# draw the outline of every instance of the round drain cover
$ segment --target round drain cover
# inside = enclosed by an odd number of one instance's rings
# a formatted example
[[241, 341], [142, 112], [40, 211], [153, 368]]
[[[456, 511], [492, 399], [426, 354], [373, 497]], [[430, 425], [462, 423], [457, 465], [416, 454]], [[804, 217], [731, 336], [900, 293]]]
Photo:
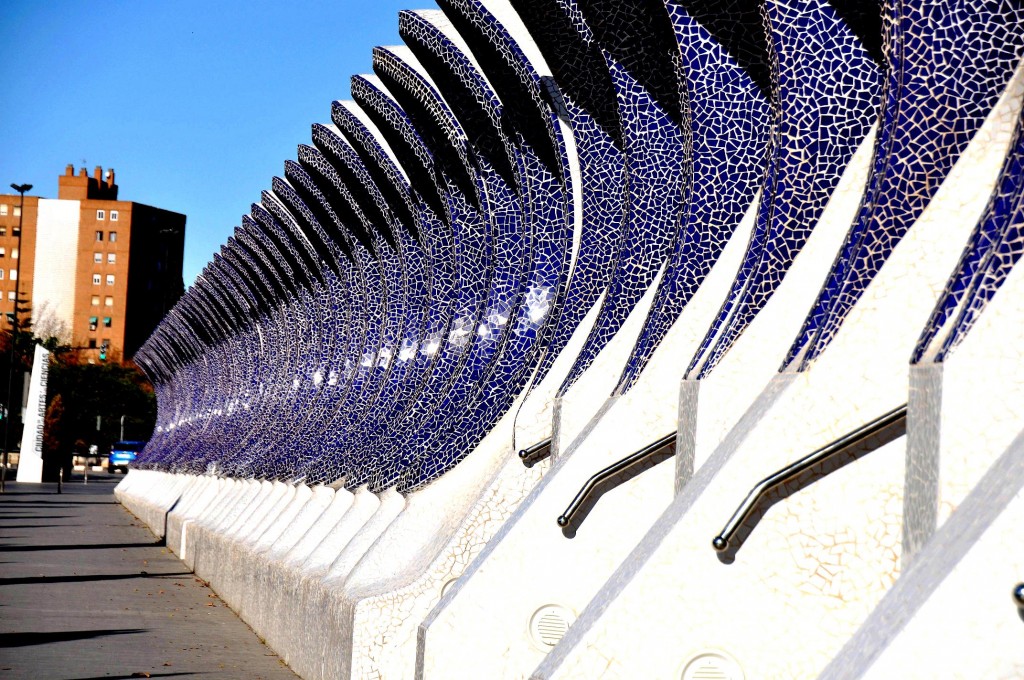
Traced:
[[733, 659], [721, 653], [715, 652], [705, 652], [694, 657], [685, 667], [682, 673], [682, 680], [745, 680], [742, 671], [738, 663]]
[[555, 646], [563, 637], [575, 619], [575, 615], [565, 607], [555, 604], [542, 606], [532, 615], [529, 626], [531, 634], [535, 642], [543, 648], [549, 650]]

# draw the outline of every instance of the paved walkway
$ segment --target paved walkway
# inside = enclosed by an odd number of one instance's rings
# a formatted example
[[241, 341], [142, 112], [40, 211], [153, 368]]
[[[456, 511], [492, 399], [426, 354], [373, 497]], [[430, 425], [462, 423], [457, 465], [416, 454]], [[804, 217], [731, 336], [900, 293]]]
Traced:
[[221, 679], [296, 680], [295, 676], [260, 639], [137, 520], [113, 499], [112, 490], [118, 478], [101, 477], [65, 484], [63, 495], [56, 495], [56, 485], [7, 485], [8, 493], [0, 496], [0, 680], [83, 680], [144, 677], [161, 678], [194, 676]]

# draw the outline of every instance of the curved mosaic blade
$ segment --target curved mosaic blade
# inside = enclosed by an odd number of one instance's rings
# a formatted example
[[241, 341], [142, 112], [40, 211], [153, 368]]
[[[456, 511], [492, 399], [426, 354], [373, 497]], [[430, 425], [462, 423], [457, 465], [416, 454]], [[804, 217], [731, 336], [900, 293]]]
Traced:
[[[438, 338], [436, 345], [429, 340], [425, 350], [439, 354], [428, 379], [400, 422], [381, 434], [364, 452], [368, 457], [360, 461], [361, 474], [346, 479], [346, 486], [353, 488], [373, 479], [394, 479], [411, 462], [405, 455], [404, 443], [430, 415], [436, 403], [448, 391], [466, 359], [475, 338], [474, 332], [483, 313], [492, 270], [492, 236], [485, 212], [481, 210], [485, 189], [474, 160], [470, 160], [465, 136], [458, 122], [430, 79], [409, 50], [403, 47], [388, 47], [374, 50], [374, 69], [406, 114], [433, 157], [439, 182], [438, 195], [444, 197], [454, 237], [454, 268], [457, 287], [454, 317], [446, 338]], [[375, 481], [371, 486], [385, 488], [392, 483]]]
[[[403, 231], [395, 232], [394, 225], [390, 223], [390, 211], [382, 210], [381, 204], [372, 197], [378, 193], [354, 151], [336, 130], [326, 126], [316, 125], [313, 129], [313, 140], [326, 162], [330, 164], [330, 170], [322, 169], [322, 177], [330, 180], [331, 188], [349, 195], [352, 207], [361, 217], [366, 229], [373, 234], [374, 248], [382, 282], [389, 301], [386, 332], [376, 356], [375, 363], [370, 369], [375, 378], [362, 391], [359, 404], [354, 405], [349, 417], [358, 419], [374, 408], [382, 388], [393, 379], [394, 358], [406, 335], [408, 328], [419, 328], [419, 301], [409, 301], [409, 275], [405, 253], [407, 242], [412, 242]], [[317, 156], [308, 148], [299, 150], [309, 160]], [[348, 430], [352, 421], [338, 425], [342, 431]]]
[[[364, 335], [350, 346], [336, 368], [340, 374], [325, 396], [326, 430], [309, 430], [301, 440], [297, 464], [304, 479], [331, 483], [344, 475], [348, 463], [343, 454], [343, 432], [352, 417], [372, 399], [383, 376], [379, 360], [385, 349], [392, 346], [405, 321], [400, 311], [404, 308], [403, 292], [387, 281], [389, 274], [400, 266], [396, 253], [365, 216], [326, 155], [311, 147], [299, 146], [300, 167], [292, 166], [290, 174], [297, 186], [303, 186], [312, 203], [318, 203], [324, 214], [324, 222], [339, 232], [351, 234], [351, 248], [364, 288], [363, 297], [354, 302], [365, 316]], [[316, 139], [318, 126], [313, 126]]]
[[[363, 227], [369, 236], [375, 257], [367, 261], [367, 276], [372, 277], [368, 293], [379, 297], [380, 318], [379, 333], [376, 345], [368, 345], [359, 363], [356, 381], [358, 387], [350, 392], [356, 398], [340, 411], [341, 420], [334, 423], [331, 429], [340, 435], [359, 414], [372, 407], [382, 385], [387, 379], [391, 365], [390, 358], [406, 323], [406, 292], [402, 273], [403, 261], [393, 246], [370, 221], [359, 205], [358, 211], [363, 220]], [[305, 219], [316, 220], [298, 197], [292, 194], [289, 203], [296, 211], [303, 212]], [[275, 187], [275, 193], [288, 194], [288, 188], [279, 180]], [[330, 143], [318, 138], [314, 127], [314, 138], [325, 145], [336, 143], [337, 136], [332, 134]], [[338, 153], [336, 149], [331, 151], [331, 155]]]
[[852, 227], [823, 288], [785, 362], [786, 367], [803, 370], [824, 351], [848, 313], [908, 229], [921, 214], [1003, 92], [1024, 51], [1024, 9], [1015, 2], [998, 2], [958, 7], [936, 0], [912, 3], [886, 2], [884, 52], [888, 66], [885, 87], [885, 104], [876, 141], [873, 168], [857, 220]]
[[[484, 4], [476, 0], [455, 0], [439, 3], [458, 35], [464, 42], [500, 101], [502, 126], [507, 138], [515, 147], [514, 155], [523, 184], [524, 211], [531, 233], [538, 235], [551, 234], [554, 241], [564, 243], [564, 253], [552, 252], [551, 256], [568, 265], [562, 276], [569, 278], [575, 265], [582, 225], [582, 206], [576, 205], [572, 183], [572, 164], [570, 146], [575, 147], [571, 129], [562, 129], [565, 110], [544, 58], [515, 14], [501, 2]], [[554, 356], [571, 334], [560, 321], [567, 289], [562, 278], [556, 287], [537, 279], [527, 292], [532, 325], [538, 325], [543, 335], [539, 342]], [[509, 383], [513, 393], [519, 390], [518, 382]]]
[[432, 389], [433, 367], [443, 354], [440, 350], [451, 329], [459, 301], [457, 296], [454, 239], [451, 218], [448, 213], [447, 198], [443, 199], [444, 214], [440, 218], [430, 205], [442, 200], [439, 186], [445, 182], [435, 179], [437, 170], [433, 162], [433, 155], [406, 114], [399, 106], [382, 82], [375, 76], [357, 76], [352, 79], [352, 94], [398, 160], [401, 168], [410, 179], [411, 197], [415, 206], [414, 216], [431, 268], [431, 303], [425, 330], [417, 347], [408, 348], [409, 361], [416, 364], [415, 374], [422, 376], [404, 404], [396, 404], [396, 410], [375, 429], [364, 428], [351, 436], [348, 445], [354, 450], [370, 450], [385, 433], [406, 421], [406, 416], [420, 400], [421, 396]]
[[[726, 300], [687, 369], [688, 379], [706, 378], [773, 294], [813, 229], [851, 157], [877, 117], [881, 72], [871, 53], [871, 36], [878, 36], [869, 21], [876, 4], [871, 0], [833, 5], [823, 0], [773, 0], [764, 4], [772, 76], [773, 110], [766, 177], [753, 231], [739, 271]], [[846, 23], [846, 16], [859, 20]]]
[[[231, 333], [229, 328], [223, 328], [218, 334], [213, 344], [205, 350], [203, 364], [195, 366], [204, 373], [196, 384], [199, 388], [188, 410], [191, 419], [184, 431], [177, 431], [185, 448], [182, 455], [191, 462], [208, 453], [217, 443], [221, 428], [219, 417], [222, 413], [220, 384], [231, 384], [232, 374], [236, 373], [238, 368], [235, 364], [235, 354], [225, 348], [237, 343], [237, 334]], [[226, 301], [214, 285], [215, 273], [211, 272], [201, 285], [195, 286], [192, 291], [192, 300], [207, 312], [206, 319], [217, 318], [209, 312], [211, 306], [224, 311]]]
[[546, 223], [539, 220], [524, 221], [521, 197], [533, 187], [534, 175], [523, 173], [524, 142], [507, 138], [512, 129], [500, 126], [501, 104], [445, 16], [432, 13], [403, 13], [399, 29], [414, 51], [436, 55], [423, 61], [464, 125], [490, 126], [490, 133], [480, 135], [477, 151], [489, 192], [488, 203], [495, 232], [495, 274], [483, 322], [475, 330], [478, 338], [459, 378], [426, 424], [407, 445], [417, 461], [399, 485], [399, 491], [410, 490], [433, 479], [469, 453], [511, 403], [525, 383], [530, 358], [541, 347], [537, 329], [544, 320], [530, 317], [527, 289], [541, 281], [554, 289], [562, 278], [562, 270], [544, 267], [558, 261], [551, 253], [564, 253], [567, 246], [556, 229], [542, 230]]
[[282, 305], [256, 327], [257, 338], [249, 338], [253, 351], [260, 351], [255, 358], [260, 367], [251, 378], [258, 387], [257, 396], [250, 400], [250, 410], [230, 424], [226, 423], [206, 437], [203, 432], [198, 432], [197, 455], [191, 457], [186, 468], [190, 472], [204, 472], [212, 465], [218, 470], [236, 476], [247, 477], [252, 476], [247, 466], [253, 457], [262, 453], [261, 447], [265, 439], [264, 428], [274, 427], [281, 420], [280, 401], [287, 398], [284, 386], [285, 373], [294, 365], [294, 359], [283, 360], [276, 363], [270, 361], [271, 352], [262, 351], [265, 346], [276, 347], [281, 343], [295, 344], [288, 331], [289, 326], [295, 324], [293, 308]]
[[[354, 102], [335, 102], [332, 108], [332, 118], [349, 141], [360, 161], [357, 173], [370, 191], [374, 202], [390, 214], [403, 257], [407, 263], [409, 294], [416, 323], [407, 324], [406, 333], [394, 357], [395, 367], [391, 378], [376, 406], [345, 435], [346, 447], [357, 452], [364, 446], [367, 438], [385, 430], [404, 412], [426, 379], [432, 362], [417, 351], [436, 319], [445, 313], [438, 307], [438, 303], [448, 305], [449, 298], [436, 298], [433, 288], [431, 259], [416, 237], [421, 232], [411, 223], [407, 226], [401, 222], [400, 210], [391, 211], [387, 196], [397, 197], [411, 221], [429, 225], [416, 217], [418, 209], [414, 204], [408, 181], [390, 150], [389, 146], [367, 115]], [[437, 239], [437, 234], [423, 234], [427, 240]]]
[[689, 190], [690, 166], [689, 112], [684, 105], [679, 87], [681, 62], [670, 19], [663, 4], [649, 0], [583, 0], [576, 3], [605, 58], [615, 90], [624, 147], [628, 189], [624, 229], [610, 284], [595, 325], [558, 393], [563, 396], [615, 335], [663, 266], [676, 231], [678, 217]]
[[[376, 320], [372, 315], [376, 308], [365, 303], [367, 291], [374, 289], [373, 283], [367, 288], [366, 277], [374, 274], [365, 270], [366, 253], [337, 217], [320, 189], [298, 164], [288, 160], [286, 164], [287, 187], [280, 178], [275, 178], [275, 194], [282, 198], [292, 213], [308, 223], [315, 220], [319, 228], [332, 239], [347, 256], [342, 262], [338, 276], [329, 276], [316, 292], [319, 310], [314, 321], [324, 339], [322, 347], [310, 349], [309, 362], [303, 370], [303, 375], [294, 377], [292, 389], [303, 391], [307, 403], [290, 415], [290, 423], [278, 433], [273, 444], [268, 445], [268, 457], [277, 459], [272, 465], [280, 467], [290, 465], [294, 468], [290, 473], [293, 477], [305, 479], [308, 473], [303, 466], [310, 436], [321, 442], [327, 433], [333, 434], [331, 423], [340, 401], [350, 390], [352, 382], [346, 378], [345, 366], [358, 362], [367, 341], [367, 327]], [[299, 156], [301, 160], [303, 149], [300, 145]], [[276, 473], [262, 472], [272, 476]]]
[[[195, 420], [200, 417], [203, 397], [196, 392], [198, 399], [194, 399], [185, 409], [181, 417], [174, 423], [178, 442], [177, 450], [171, 452], [172, 458], [183, 470], [203, 470], [208, 459], [225, 453], [214, 446], [201, 441], [196, 441], [194, 431], [196, 427]], [[253, 272], [251, 262], [246, 262], [244, 266], [248, 280], [258, 280], [264, 287], [264, 301], [268, 310], [276, 310], [279, 305], [277, 296], [284, 296], [284, 289], [279, 281], [272, 285], [273, 276], [265, 276], [262, 271]], [[209, 371], [212, 363], [218, 357], [209, 355], [207, 350], [201, 357], [202, 361], [192, 363], [193, 371], [202, 371], [207, 374], [195, 376], [196, 385], [204, 386], [207, 392], [213, 389], [217, 383], [218, 374]], [[229, 239], [227, 246], [228, 257], [235, 258], [234, 247], [242, 248], [241, 243], [234, 239]], [[198, 291], [190, 291], [190, 301], [194, 304]], [[201, 321], [189, 321], [193, 327], [202, 325]], [[256, 362], [254, 369], [261, 365]]]
[[667, 3], [682, 57], [680, 86], [689, 109], [692, 181], [688, 198], [682, 208], [670, 258], [637, 343], [615, 391], [623, 394], [634, 384], [659, 345], [712, 268], [754, 198], [762, 180], [769, 125], [770, 70], [760, 0], [705, 0]]
[[[325, 276], [319, 267], [320, 263], [309, 237], [292, 222], [281, 222], [261, 204], [252, 204], [250, 216], [243, 217], [243, 229], [238, 232], [237, 242], [259, 257], [263, 266], [270, 266], [279, 273], [282, 286], [290, 285], [293, 291], [287, 303], [280, 305], [271, 323], [257, 325], [261, 351], [266, 352], [266, 371], [259, 377], [258, 408], [249, 410], [252, 426], [225, 442], [229, 449], [220, 456], [217, 467], [226, 474], [247, 477], [252, 475], [266, 453], [261, 446], [266, 431], [280, 423], [294, 403], [293, 377], [301, 365], [302, 339], [294, 336], [292, 329], [300, 324], [304, 327], [311, 313], [297, 308], [310, 301], [302, 292], [313, 284], [313, 277]], [[207, 465], [215, 461], [207, 460]]]
[[1024, 253], [1024, 111], [1018, 119], [1014, 138], [994, 193], [982, 218], [971, 235], [967, 245], [930, 318], [912, 356], [912, 364], [926, 361], [943, 362], [967, 336], [971, 329]]
[[510, 0], [553, 73], [551, 77], [541, 77], [547, 102], [571, 128], [579, 169], [578, 244], [574, 249], [565, 296], [550, 334], [550, 338], [532, 380], [534, 386], [545, 378], [557, 357], [610, 282], [625, 220], [626, 183], [625, 162], [614, 86], [603, 55], [576, 6], [568, 7], [556, 0]]

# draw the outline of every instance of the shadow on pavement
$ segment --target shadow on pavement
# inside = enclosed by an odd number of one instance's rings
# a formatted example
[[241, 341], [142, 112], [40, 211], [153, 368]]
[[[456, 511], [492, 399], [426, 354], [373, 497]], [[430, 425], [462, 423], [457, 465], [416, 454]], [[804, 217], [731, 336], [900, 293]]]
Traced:
[[119, 549], [153, 547], [161, 547], [165, 544], [161, 541], [138, 543], [81, 544], [43, 545], [12, 545], [0, 544], [0, 552], [29, 552], [55, 550], [76, 550], [99, 549]]
[[100, 581], [127, 580], [141, 578], [145, 579], [162, 578], [178, 578], [192, 576], [191, 572], [185, 572], [150, 574], [143, 572], [141, 573], [110, 575], [89, 575], [18, 577], [0, 578], [0, 587], [10, 585], [21, 585], [88, 582]]
[[133, 678], [146, 677], [153, 678], [176, 677], [196, 675], [206, 674], [205, 673], [183, 672], [151, 672], [145, 675], [138, 673], [130, 675], [119, 675], [113, 676], [109, 675], [88, 677], [89, 678], [70, 678], [66, 680], [130, 680]]
[[95, 630], [66, 631], [56, 632], [21, 632], [0, 634], [0, 648], [7, 648], [22, 647], [61, 642], [89, 639], [119, 635], [129, 635], [147, 632], [147, 629], [99, 629]]
[[[25, 524], [19, 524], [15, 525], [7, 524], [0, 524], [0, 529], [23, 529], [28, 528], [35, 529], [44, 528], [40, 525], [36, 524], [31, 525]], [[7, 539], [16, 538], [11, 536], [4, 536], [2, 538]], [[6, 518], [0, 517], [0, 521]]]

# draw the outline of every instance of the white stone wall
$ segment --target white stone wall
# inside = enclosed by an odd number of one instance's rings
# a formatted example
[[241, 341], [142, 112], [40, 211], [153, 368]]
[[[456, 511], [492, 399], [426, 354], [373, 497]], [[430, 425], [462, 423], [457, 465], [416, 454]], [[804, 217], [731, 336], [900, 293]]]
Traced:
[[22, 295], [31, 296], [34, 324], [36, 315], [45, 310], [59, 321], [66, 323], [69, 330], [73, 327], [73, 318], [75, 295], [80, 215], [80, 202], [75, 200], [39, 199], [36, 233], [37, 252], [32, 291], [22, 291]]

